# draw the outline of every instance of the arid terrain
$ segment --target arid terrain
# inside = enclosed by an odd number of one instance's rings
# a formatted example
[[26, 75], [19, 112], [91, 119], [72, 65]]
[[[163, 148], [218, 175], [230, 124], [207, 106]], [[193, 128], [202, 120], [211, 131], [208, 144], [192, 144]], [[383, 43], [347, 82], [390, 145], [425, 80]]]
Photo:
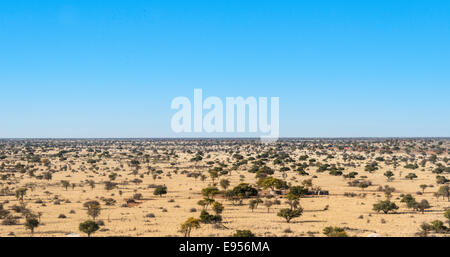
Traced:
[[204, 236], [213, 237], [252, 234], [256, 236], [299, 237], [326, 236], [386, 236], [390, 237], [435, 236], [449, 236], [449, 225], [445, 213], [450, 207], [449, 195], [450, 163], [450, 139], [285, 139], [273, 144], [264, 144], [257, 140], [231, 139], [225, 140], [147, 140], [143, 139], [63, 140], [0, 140], [0, 236], [24, 236], [47, 237], [86, 236], [85, 229], [80, 232], [80, 223], [91, 220], [99, 227], [92, 229], [92, 236], [172, 237], [177, 236]]

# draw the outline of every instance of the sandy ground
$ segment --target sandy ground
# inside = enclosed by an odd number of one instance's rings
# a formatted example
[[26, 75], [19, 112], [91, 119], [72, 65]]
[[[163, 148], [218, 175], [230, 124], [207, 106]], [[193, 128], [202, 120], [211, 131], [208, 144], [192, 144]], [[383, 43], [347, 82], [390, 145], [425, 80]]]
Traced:
[[[19, 173], [7, 180], [1, 180], [0, 188], [8, 187], [13, 193], [16, 188], [32, 185], [22, 201], [35, 213], [42, 213], [40, 226], [36, 229], [34, 236], [42, 237], [51, 236], [65, 236], [70, 233], [85, 235], [78, 230], [79, 223], [89, 219], [83, 203], [89, 200], [97, 200], [103, 205], [98, 219], [105, 223], [93, 236], [150, 236], [182, 236], [179, 230], [180, 224], [190, 217], [198, 217], [202, 208], [196, 204], [202, 198], [201, 189], [211, 185], [212, 181], [209, 177], [204, 181], [187, 176], [180, 171], [198, 171], [208, 176], [208, 169], [215, 166], [205, 163], [218, 160], [231, 165], [234, 161], [223, 147], [214, 145], [201, 148], [209, 150], [204, 155], [211, 155], [197, 164], [190, 161], [199, 146], [183, 146], [178, 143], [169, 146], [153, 143], [140, 147], [143, 153], [151, 156], [149, 163], [145, 163], [142, 157], [130, 157], [133, 144], [123, 143], [123, 149], [118, 149], [116, 144], [98, 146], [93, 148], [110, 153], [110, 158], [102, 157], [95, 165], [99, 170], [88, 169], [94, 165], [87, 163], [88, 159], [99, 160], [99, 155], [94, 156], [87, 150], [87, 146], [77, 146], [78, 153], [71, 152], [64, 155], [68, 160], [61, 160], [53, 155], [63, 149], [72, 150], [71, 146], [54, 147], [45, 152], [37, 146], [35, 154], [47, 158], [52, 162], [49, 168], [42, 163], [32, 164], [26, 160], [21, 160], [22, 154], [10, 154], [0, 162], [10, 166], [17, 162], [27, 165], [35, 165], [37, 175], [49, 170], [56, 171], [50, 181], [40, 179]], [[309, 176], [301, 176], [292, 171], [288, 171], [285, 180], [293, 185], [299, 185], [303, 180], [312, 178], [314, 185], [330, 192], [328, 196], [303, 197], [299, 202], [305, 211], [301, 217], [294, 220], [289, 224], [277, 215], [278, 210], [287, 207], [282, 196], [277, 196], [281, 201], [281, 205], [274, 205], [269, 211], [262, 205], [252, 212], [246, 199], [242, 206], [234, 205], [229, 201], [220, 196], [215, 199], [225, 205], [223, 215], [225, 229], [205, 224], [200, 229], [192, 231], [192, 236], [230, 236], [237, 230], [249, 229], [258, 236], [324, 236], [321, 231], [328, 226], [344, 227], [350, 236], [366, 236], [374, 232], [382, 236], [415, 236], [421, 223], [436, 220], [446, 221], [443, 216], [444, 209], [450, 207], [450, 203], [447, 199], [437, 198], [433, 195], [439, 187], [432, 171], [436, 166], [430, 162], [414, 171], [405, 168], [402, 161], [396, 169], [379, 161], [380, 169], [372, 173], [364, 171], [365, 164], [379, 156], [390, 158], [390, 154], [355, 152], [346, 149], [347, 154], [364, 154], [369, 159], [358, 161], [352, 160], [356, 167], [345, 167], [344, 175], [354, 170], [372, 182], [372, 186], [364, 190], [346, 185], [349, 179], [316, 172], [317, 167], [308, 167]], [[385, 198], [383, 192], [376, 191], [378, 187], [388, 185], [396, 189], [392, 199], [400, 208], [393, 214], [378, 214], [372, 210], [374, 203]], [[243, 182], [253, 184], [257, 182], [255, 175], [245, 170], [252, 166], [250, 163], [218, 179], [230, 179], [231, 188]], [[291, 158], [298, 161], [300, 155], [306, 154], [322, 163], [345, 163], [342, 158], [343, 151], [333, 149], [327, 151], [337, 157], [323, 162], [326, 156], [317, 156], [314, 151], [297, 149], [289, 152]], [[407, 209], [404, 203], [400, 203], [400, 194], [413, 194], [417, 200], [427, 199], [432, 207], [423, 214]], [[0, 225], [0, 236], [30, 236], [30, 231], [25, 229], [23, 217], [17, 225]], [[239, 146], [240, 152], [244, 157], [255, 156], [270, 145], [255, 147], [249, 144]], [[11, 206], [21, 204], [14, 195], [1, 195], [0, 200], [4, 209], [10, 210]], [[158, 148], [158, 154], [165, 156], [163, 149], [173, 148], [178, 157], [170, 160], [157, 160], [153, 148]], [[112, 172], [119, 174], [114, 182], [120, 183], [116, 189], [107, 191], [103, 184]], [[141, 193], [143, 197], [135, 207], [123, 207], [125, 200], [132, 197], [135, 193]], [[161, 197], [153, 195], [153, 189], [148, 185], [166, 185], [169, 193]], [[130, 164], [131, 159], [141, 160], [139, 175], [130, 174], [134, 169]], [[148, 166], [164, 172], [155, 180], [151, 174], [147, 176]], [[118, 202], [113, 206], [106, 206], [100, 198], [114, 198]], [[63, 189], [60, 180], [66, 180], [76, 184], [75, 188]], [[271, 160], [267, 165], [276, 170], [274, 177], [281, 178], [280, 166], [275, 166]], [[388, 169], [395, 173], [394, 181], [388, 182], [384, 174]], [[344, 197], [345, 192], [365, 193], [366, 197]], [[426, 189], [424, 195], [417, 195], [421, 184], [435, 185]], [[418, 179], [408, 180], [403, 177], [411, 172], [417, 173]], [[87, 178], [97, 182], [93, 190], [85, 182]], [[136, 184], [130, 181], [136, 178], [142, 179], [142, 183]], [[60, 171], [63, 165], [71, 165], [67, 171]], [[438, 158], [450, 157], [448, 153], [443, 153]], [[3, 153], [8, 152], [9, 147], [3, 147]], [[182, 153], [187, 149], [192, 149], [192, 153]], [[395, 156], [407, 156], [402, 151]], [[146, 214], [154, 214], [154, 218], [147, 218]], [[18, 216], [22, 215], [11, 210], [11, 214]], [[416, 153], [416, 159], [420, 161], [420, 155]], [[196, 208], [198, 212], [191, 212], [191, 208]], [[64, 214], [66, 218], [58, 218], [60, 214]], [[44, 203], [35, 203], [39, 198]], [[59, 199], [60, 204], [55, 204], [55, 199]], [[0, 170], [0, 175], [8, 172]]]

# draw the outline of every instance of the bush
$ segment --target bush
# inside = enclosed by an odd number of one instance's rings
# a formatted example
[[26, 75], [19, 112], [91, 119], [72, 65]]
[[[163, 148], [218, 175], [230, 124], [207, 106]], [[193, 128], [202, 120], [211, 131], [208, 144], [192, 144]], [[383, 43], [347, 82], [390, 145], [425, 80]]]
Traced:
[[2, 221], [2, 225], [10, 226], [12, 225], [16, 225], [18, 224], [17, 220], [14, 216], [10, 215], [9, 215]]
[[137, 193], [133, 195], [133, 199], [136, 200], [140, 200], [144, 197], [143, 196], [141, 193]]
[[106, 182], [105, 183], [105, 190], [109, 191], [117, 187], [117, 183], [112, 182], [108, 181]]
[[365, 166], [365, 171], [370, 172], [372, 172], [378, 170], [378, 164], [375, 162], [368, 164]]
[[444, 231], [448, 228], [445, 227], [443, 222], [439, 220], [435, 220], [430, 223], [430, 225], [432, 229], [433, 230], [437, 233], [439, 233]]
[[438, 176], [440, 175], [436, 176], [436, 183], [439, 184], [445, 184], [449, 182], [450, 182], [450, 180], [449, 180], [444, 176]]
[[323, 230], [323, 234], [327, 236], [328, 237], [348, 237], [348, 236], [343, 228], [335, 227], [327, 227]]
[[418, 168], [420, 167], [416, 164], [406, 164], [408, 165], [404, 166], [404, 168], [409, 169], [413, 169], [413, 170]]
[[450, 209], [447, 209], [444, 214], [444, 216], [449, 222], [450, 225]]
[[159, 195], [161, 198], [163, 194], [164, 195], [167, 194], [167, 188], [164, 184], [164, 186], [157, 186], [155, 189], [153, 194], [155, 195]]
[[8, 210], [0, 209], [0, 219], [3, 219], [8, 216], [10, 212]]
[[150, 213], [144, 216], [147, 218], [155, 218], [155, 214], [152, 213]]
[[237, 230], [233, 235], [233, 237], [239, 237], [248, 238], [255, 237], [255, 235], [249, 230]]

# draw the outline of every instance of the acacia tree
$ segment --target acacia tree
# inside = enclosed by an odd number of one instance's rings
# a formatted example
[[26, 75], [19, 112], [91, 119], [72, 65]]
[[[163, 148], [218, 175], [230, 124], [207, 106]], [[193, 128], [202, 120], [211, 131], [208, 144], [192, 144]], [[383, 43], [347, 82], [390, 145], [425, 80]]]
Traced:
[[385, 178], [386, 176], [388, 181], [392, 181], [392, 176], [393, 178], [394, 174], [392, 171], [386, 171], [384, 174]]
[[301, 186], [292, 186], [294, 187], [290, 187], [288, 196], [289, 195], [297, 196], [298, 198], [302, 197], [308, 193], [308, 191], [305, 187]]
[[[312, 179], [307, 179], [303, 181], [302, 180], [302, 185], [307, 188], [312, 188], [313, 186], [313, 184]], [[356, 175], [357, 175], [357, 174], [355, 171]]]
[[230, 181], [227, 179], [221, 179], [219, 183], [221, 187], [225, 190], [227, 190], [227, 189], [230, 185]]
[[395, 192], [395, 188], [391, 187], [390, 187], [386, 185], [383, 190], [385, 194], [387, 200], [390, 200], [392, 196], [392, 193]]
[[410, 173], [406, 176], [404, 177], [407, 179], [412, 180], [418, 177], [417, 176], [415, 173]]
[[265, 199], [264, 204], [267, 209], [268, 213], [270, 212], [270, 208], [272, 207], [273, 203], [271, 200], [266, 200]]
[[444, 200], [445, 196], [450, 202], [450, 190], [449, 186], [445, 185], [446, 186], [442, 186], [438, 189], [437, 196], [442, 196]]
[[429, 186], [425, 184], [421, 184], [420, 187], [422, 189], [422, 193], [424, 193], [425, 189]]
[[263, 201], [260, 198], [254, 199], [249, 202], [249, 206], [253, 213], [254, 209], [258, 209], [257, 208], [260, 203], [263, 203]]
[[291, 211], [292, 210], [296, 209], [299, 205], [299, 196], [295, 195], [291, 193], [290, 192], [287, 196], [287, 200], [286, 202], [290, 207]]
[[276, 189], [287, 189], [288, 187], [286, 182], [280, 179], [275, 178], [271, 177], [266, 177], [268, 178], [262, 178], [258, 181], [258, 185], [262, 187], [264, 189], [270, 188], [272, 191]]
[[414, 208], [415, 203], [416, 205], [416, 202], [415, 198], [410, 194], [406, 194], [408, 195], [404, 195], [400, 202], [405, 203], [406, 203], [408, 209], [409, 208]]
[[217, 170], [213, 169], [211, 170], [208, 171], [208, 172], [212, 181], [213, 185], [215, 183], [215, 179], [219, 177], [219, 174]]
[[193, 229], [197, 229], [200, 228], [200, 221], [201, 220], [190, 217], [192, 218], [187, 219], [182, 225], [181, 223], [181, 227], [180, 231], [184, 234], [184, 237], [189, 237], [191, 236], [191, 232]]
[[96, 232], [99, 228], [99, 226], [95, 221], [89, 220], [82, 223], [80, 223], [79, 228], [80, 231], [87, 234], [88, 236], [89, 238], [91, 234]]
[[61, 183], [62, 185], [65, 189], [66, 191], [70, 185], [70, 182], [66, 180], [61, 180]]
[[215, 201], [212, 206], [213, 211], [217, 214], [215, 215], [218, 215], [222, 213], [224, 209], [224, 208], [223, 204], [220, 203]]
[[92, 191], [95, 187], [95, 181], [93, 180], [88, 180], [87, 182], [91, 188]]
[[373, 205], [373, 210], [377, 212], [379, 212], [381, 211], [385, 213], [386, 214], [390, 212], [398, 209], [399, 208], [395, 203], [388, 200], [384, 201], [381, 201]]
[[39, 221], [35, 218], [27, 218], [25, 224], [24, 224], [26, 228], [30, 230], [32, 235], [34, 234], [34, 229], [38, 227], [39, 225]]
[[422, 212], [423, 215], [425, 213], [423, 212], [427, 209], [431, 208], [431, 207], [429, 203], [426, 199], [424, 199], [419, 203], [417, 203], [416, 208], [418, 210]]
[[300, 207], [296, 209], [282, 209], [278, 212], [277, 216], [281, 217], [285, 219], [286, 219], [287, 224], [288, 222], [289, 224], [291, 220], [295, 218], [297, 218], [301, 216], [303, 212], [303, 208]]
[[200, 200], [196, 203], [201, 206], [202, 206], [203, 210], [207, 210], [209, 206], [215, 202], [215, 200], [213, 199], [207, 198], [202, 199], [204, 200]]
[[19, 201], [23, 202], [24, 196], [26, 195], [27, 189], [28, 188], [20, 188], [16, 190], [15, 193], [16, 197]]
[[97, 202], [92, 202], [87, 205], [87, 212], [88, 216], [91, 216], [95, 222], [96, 216], [97, 218], [100, 214], [101, 210], [100, 204]]

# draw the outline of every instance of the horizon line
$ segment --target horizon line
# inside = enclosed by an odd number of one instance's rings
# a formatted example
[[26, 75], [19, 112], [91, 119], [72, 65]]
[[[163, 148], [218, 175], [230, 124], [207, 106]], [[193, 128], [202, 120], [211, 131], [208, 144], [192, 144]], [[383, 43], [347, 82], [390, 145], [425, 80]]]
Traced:
[[[10, 138], [0, 138], [0, 140], [260, 140], [260, 137], [72, 137], [31, 137], [12, 137]], [[450, 136], [411, 136], [407, 137], [399, 136], [361, 136], [359, 137], [279, 137], [278, 140], [290, 140], [295, 139], [299, 140], [318, 139], [441, 139], [450, 140]]]

